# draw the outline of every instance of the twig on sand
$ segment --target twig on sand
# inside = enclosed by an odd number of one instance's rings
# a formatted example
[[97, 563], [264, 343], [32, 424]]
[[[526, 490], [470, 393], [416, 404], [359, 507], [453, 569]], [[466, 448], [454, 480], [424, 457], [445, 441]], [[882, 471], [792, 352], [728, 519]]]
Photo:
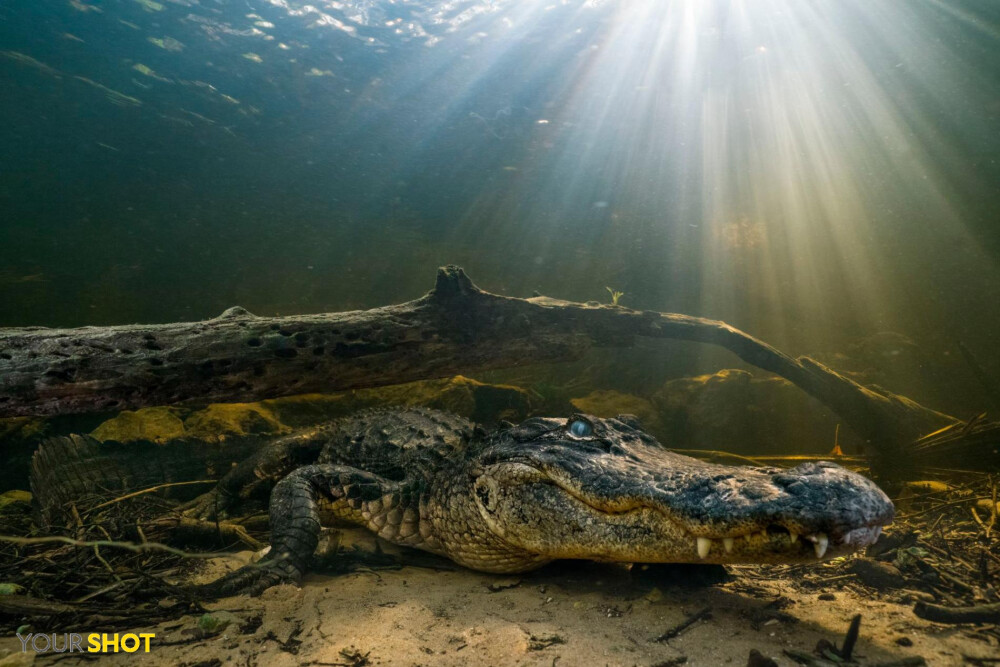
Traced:
[[1000, 623], [1000, 603], [986, 604], [963, 607], [946, 607], [920, 601], [916, 603], [913, 610], [918, 617], [934, 622], [951, 624], [972, 623]]
[[706, 607], [689, 616], [682, 622], [653, 639], [652, 641], [659, 642], [664, 642], [676, 637], [700, 619], [708, 617], [711, 612], [711, 607]]

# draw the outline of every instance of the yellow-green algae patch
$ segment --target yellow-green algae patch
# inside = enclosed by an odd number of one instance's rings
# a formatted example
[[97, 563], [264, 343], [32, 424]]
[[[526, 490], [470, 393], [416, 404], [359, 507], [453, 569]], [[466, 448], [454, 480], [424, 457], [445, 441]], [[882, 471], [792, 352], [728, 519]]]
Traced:
[[97, 439], [127, 442], [142, 440], [165, 442], [177, 438], [194, 438], [207, 441], [216, 441], [232, 436], [282, 434], [294, 429], [342, 417], [360, 410], [380, 406], [423, 406], [447, 411], [477, 420], [520, 419], [529, 412], [529, 397], [525, 391], [515, 386], [486, 384], [463, 376], [327, 394], [306, 394], [248, 403], [213, 404], [195, 411], [172, 407], [153, 407], [123, 412], [99, 426], [90, 434]]
[[13, 417], [9, 418], [0, 419], [0, 443], [12, 439], [26, 440], [41, 436], [46, 430], [46, 422], [43, 418], [31, 417]]
[[104, 422], [90, 434], [100, 441], [113, 440], [124, 442], [139, 440], [147, 440], [157, 442], [163, 442], [187, 435], [183, 419], [184, 411], [176, 408], [166, 407], [153, 407], [130, 411], [124, 411], [114, 418]]
[[213, 404], [204, 409], [190, 415], [184, 423], [187, 436], [205, 440], [210, 440], [227, 435], [240, 436], [258, 434], [278, 434], [288, 431], [289, 427], [282, 423], [270, 408], [260, 403], [234, 403], [232, 404]]

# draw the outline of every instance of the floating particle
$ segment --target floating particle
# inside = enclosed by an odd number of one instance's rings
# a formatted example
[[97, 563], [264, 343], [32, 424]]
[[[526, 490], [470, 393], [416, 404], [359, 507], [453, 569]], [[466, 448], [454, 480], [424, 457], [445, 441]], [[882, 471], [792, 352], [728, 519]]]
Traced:
[[158, 11], [162, 11], [165, 6], [153, 0], [135, 0], [133, 1], [139, 4], [147, 11], [151, 12]]
[[57, 78], [61, 78], [61, 72], [51, 67], [44, 63], [22, 53], [13, 51], [0, 51], [0, 55], [4, 56], [22, 64], [33, 68], [40, 73]]
[[147, 41], [161, 48], [170, 52], [179, 52], [184, 49], [184, 44], [177, 40], [168, 36], [162, 38], [148, 37]]
[[75, 9], [84, 13], [94, 11], [94, 12], [103, 13], [102, 9], [96, 6], [85, 3], [78, 0], [70, 0], [69, 4]]
[[146, 76], [163, 82], [172, 83], [170, 79], [161, 76], [147, 66], [141, 63], [137, 63], [132, 66], [132, 69]]
[[136, 98], [107, 87], [86, 77], [76, 76], [74, 78], [95, 88], [103, 92], [109, 101], [118, 106], [129, 106], [136, 107], [142, 105], [142, 101]]

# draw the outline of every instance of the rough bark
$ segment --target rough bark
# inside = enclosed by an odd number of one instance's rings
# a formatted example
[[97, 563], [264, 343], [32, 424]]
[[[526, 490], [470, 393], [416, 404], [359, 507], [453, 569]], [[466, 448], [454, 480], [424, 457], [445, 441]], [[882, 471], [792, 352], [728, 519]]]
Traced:
[[195, 402], [248, 401], [309, 392], [325, 392], [385, 385], [526, 364], [576, 359], [593, 347], [625, 347], [637, 337], [682, 339], [722, 346], [749, 364], [785, 377], [837, 412], [858, 434], [878, 443], [903, 443], [955, 420], [880, 388], [866, 388], [806, 357], [797, 360], [722, 322], [683, 315], [633, 310], [619, 306], [573, 303], [544, 297], [520, 299], [483, 292], [456, 266], [440, 268], [434, 289], [417, 300], [371, 310], [275, 318], [257, 317], [236, 306], [213, 320], [191, 323], [59, 329], [36, 328], [0, 329], [0, 417], [77, 413]]

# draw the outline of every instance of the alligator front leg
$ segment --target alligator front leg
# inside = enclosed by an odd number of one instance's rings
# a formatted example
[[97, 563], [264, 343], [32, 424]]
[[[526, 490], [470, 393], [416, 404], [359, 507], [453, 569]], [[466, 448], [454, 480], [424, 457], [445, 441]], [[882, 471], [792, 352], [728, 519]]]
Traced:
[[216, 487], [179, 507], [185, 515], [204, 520], [213, 520], [226, 517], [229, 510], [251, 496], [264, 498], [277, 482], [297, 468], [315, 462], [323, 446], [328, 442], [330, 436], [328, 429], [315, 429], [308, 432], [283, 437], [266, 445], [250, 457], [240, 463], [220, 479]]
[[259, 563], [245, 566], [209, 584], [195, 588], [195, 593], [202, 596], [219, 597], [243, 593], [255, 595], [274, 585], [297, 582], [306, 570], [317, 545], [321, 524], [319, 516], [320, 504], [325, 501], [333, 511], [342, 516], [364, 522], [361, 510], [366, 503], [393, 495], [400, 485], [352, 467], [330, 464], [316, 464], [297, 469], [279, 482], [272, 492], [269, 510], [272, 528], [271, 549]]

